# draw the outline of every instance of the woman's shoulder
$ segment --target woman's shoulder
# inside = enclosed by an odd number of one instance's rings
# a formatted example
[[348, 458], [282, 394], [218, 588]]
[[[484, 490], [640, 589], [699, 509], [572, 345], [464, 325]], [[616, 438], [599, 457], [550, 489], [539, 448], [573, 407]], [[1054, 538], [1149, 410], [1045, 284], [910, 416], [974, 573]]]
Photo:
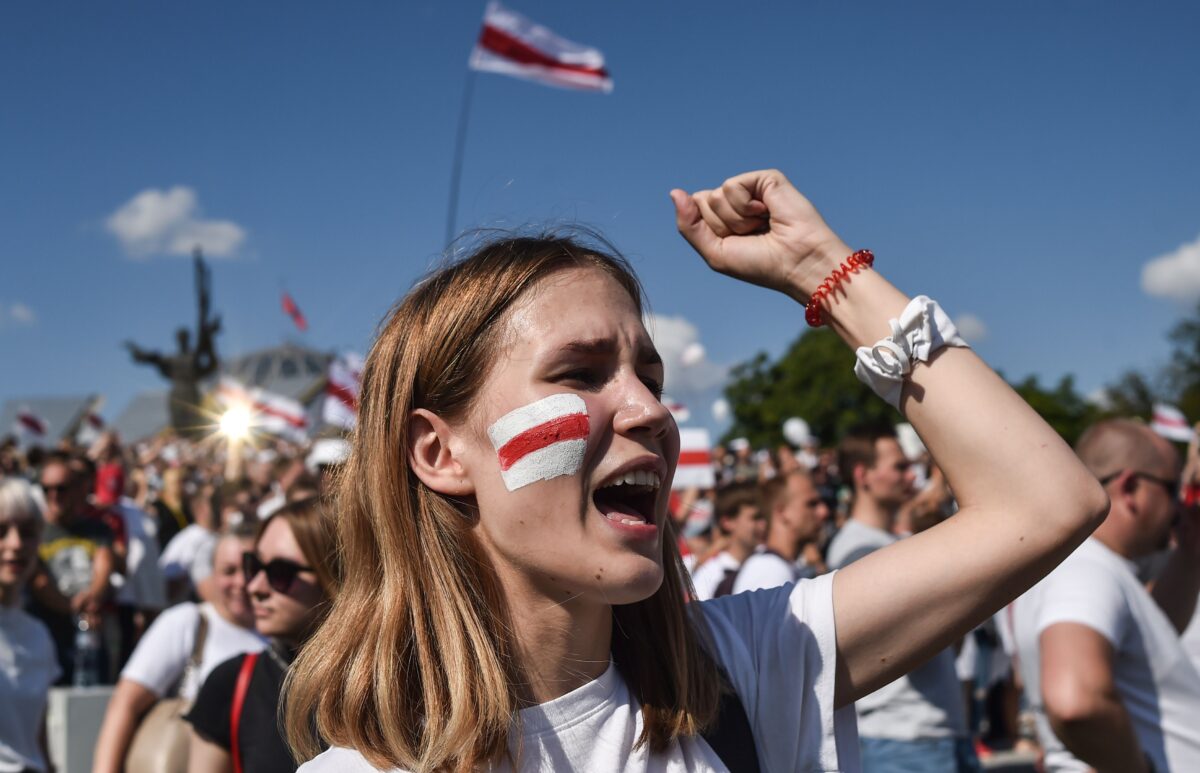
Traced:
[[[298, 769], [297, 773], [378, 773], [380, 769], [374, 767], [356, 750], [334, 747], [327, 750], [305, 763]], [[404, 773], [398, 769], [392, 769], [387, 773]]]

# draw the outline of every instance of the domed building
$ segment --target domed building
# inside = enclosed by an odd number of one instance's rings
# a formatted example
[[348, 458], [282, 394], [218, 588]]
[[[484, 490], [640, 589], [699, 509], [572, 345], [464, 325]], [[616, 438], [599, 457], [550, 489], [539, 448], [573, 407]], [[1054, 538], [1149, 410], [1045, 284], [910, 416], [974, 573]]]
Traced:
[[[318, 351], [289, 342], [281, 345], [254, 351], [235, 357], [221, 359], [218, 377], [229, 377], [250, 388], [256, 387], [297, 400], [306, 407], [310, 428], [321, 428], [321, 408], [329, 364], [334, 358], [333, 353]], [[127, 440], [140, 440], [156, 434], [169, 426], [166, 390], [138, 394], [111, 425]], [[217, 378], [203, 384], [205, 393], [210, 391], [217, 385]]]

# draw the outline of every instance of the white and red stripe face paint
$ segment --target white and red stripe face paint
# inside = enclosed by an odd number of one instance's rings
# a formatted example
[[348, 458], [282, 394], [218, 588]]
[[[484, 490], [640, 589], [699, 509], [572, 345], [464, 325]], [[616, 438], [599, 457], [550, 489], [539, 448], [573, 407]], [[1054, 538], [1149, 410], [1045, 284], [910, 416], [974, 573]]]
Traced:
[[509, 492], [536, 482], [577, 473], [583, 464], [590, 426], [585, 401], [576, 394], [565, 393], [553, 395], [516, 409], [498, 419], [487, 431], [498, 456], [503, 480]]

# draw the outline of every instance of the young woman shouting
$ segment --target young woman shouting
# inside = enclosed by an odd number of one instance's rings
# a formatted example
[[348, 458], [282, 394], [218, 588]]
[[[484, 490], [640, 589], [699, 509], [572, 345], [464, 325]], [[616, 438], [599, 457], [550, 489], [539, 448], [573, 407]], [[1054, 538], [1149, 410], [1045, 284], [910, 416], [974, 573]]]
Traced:
[[678, 430], [661, 401], [663, 366], [643, 325], [641, 290], [626, 264], [599, 247], [557, 238], [498, 240], [420, 282], [392, 312], [366, 362], [354, 451], [341, 480], [337, 536], [347, 572], [330, 614], [294, 666], [287, 709], [288, 737], [303, 758], [317, 753], [320, 738], [334, 746], [301, 768], [307, 772], [505, 768], [529, 770], [854, 770], [858, 758], [851, 702], [906, 672], [1034, 583], [1082, 541], [1105, 511], [1104, 493], [1055, 433], [961, 342], [942, 313], [925, 299], [910, 300], [872, 269], [839, 270], [851, 252], [780, 172], [741, 174], [714, 191], [672, 192], [679, 230], [713, 269], [808, 302], [817, 292], [816, 320], [829, 323], [858, 353], [864, 379], [901, 408], [945, 471], [963, 509], [954, 519], [828, 576], [774, 589], [686, 605], [685, 577], [665, 510], [679, 449]]

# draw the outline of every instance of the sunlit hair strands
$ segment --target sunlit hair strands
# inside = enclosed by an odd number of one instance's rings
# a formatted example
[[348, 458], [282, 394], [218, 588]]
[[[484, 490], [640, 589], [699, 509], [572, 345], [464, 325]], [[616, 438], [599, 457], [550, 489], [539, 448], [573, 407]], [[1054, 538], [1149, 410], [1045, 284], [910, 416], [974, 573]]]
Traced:
[[[293, 665], [287, 689], [286, 732], [299, 760], [319, 753], [318, 736], [329, 744], [356, 749], [374, 766], [419, 771], [462, 770], [504, 758], [519, 708], [514, 637], [499, 580], [473, 530], [474, 516], [467, 505], [430, 490], [412, 473], [407, 459], [409, 415], [420, 407], [447, 419], [466, 415], [502, 346], [500, 323], [515, 302], [546, 277], [565, 268], [593, 267], [610, 274], [642, 309], [642, 291], [628, 264], [597, 236], [576, 234], [494, 239], [419, 282], [390, 313], [366, 361], [353, 451], [338, 480], [337, 537], [345, 574], [329, 615]], [[664, 576], [659, 590], [642, 602], [614, 607], [612, 659], [643, 706], [644, 731], [639, 743], [661, 751], [677, 736], [697, 733], [714, 720], [720, 687], [715, 663], [702, 645], [684, 595], [687, 579], [669, 526], [663, 537]]]

